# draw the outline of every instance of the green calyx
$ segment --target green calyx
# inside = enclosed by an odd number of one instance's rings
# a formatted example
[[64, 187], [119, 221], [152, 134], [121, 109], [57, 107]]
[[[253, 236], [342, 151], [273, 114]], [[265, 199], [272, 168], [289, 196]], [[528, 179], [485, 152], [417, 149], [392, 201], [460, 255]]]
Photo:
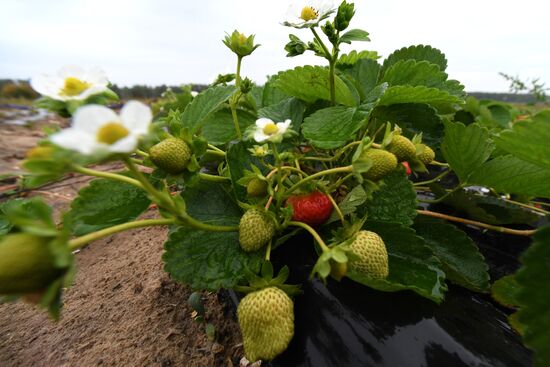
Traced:
[[55, 258], [48, 245], [50, 238], [37, 236], [26, 233], [17, 233], [4, 236], [0, 243], [0, 294], [6, 294], [10, 295], [37, 292], [45, 289], [54, 281], [61, 276], [64, 271], [55, 266]]
[[151, 161], [158, 167], [171, 174], [178, 174], [183, 172], [191, 159], [192, 151], [188, 144], [181, 139], [173, 138], [168, 138], [150, 148], [149, 153]]
[[250, 55], [254, 50], [260, 46], [260, 44], [254, 45], [254, 35], [246, 36], [236, 30], [230, 35], [226, 35], [223, 41], [224, 44], [236, 54], [240, 57], [244, 57]]

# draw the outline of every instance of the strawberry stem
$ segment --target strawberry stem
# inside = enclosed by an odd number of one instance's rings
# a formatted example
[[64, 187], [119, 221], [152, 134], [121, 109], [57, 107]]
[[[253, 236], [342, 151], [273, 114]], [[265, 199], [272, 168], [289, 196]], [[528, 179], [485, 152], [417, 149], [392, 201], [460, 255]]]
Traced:
[[103, 178], [114, 180], [130, 184], [139, 188], [144, 189], [143, 185], [137, 180], [126, 176], [114, 173], [108, 172], [104, 172], [91, 169], [82, 166], [76, 165], [72, 165], [74, 171], [85, 175]]
[[512, 229], [504, 227], [492, 225], [480, 222], [457, 217], [430, 211], [426, 210], [417, 210], [417, 214], [443, 219], [460, 223], [470, 225], [495, 231], [508, 234], [523, 236], [531, 236], [535, 234], [536, 230], [520, 230]]
[[293, 221], [289, 221], [288, 224], [289, 225], [300, 227], [304, 229], [310, 233], [319, 244], [323, 252], [327, 252], [331, 250], [330, 249], [325, 243], [319, 235], [312, 227], [305, 223], [301, 222]]
[[301, 180], [294, 185], [289, 188], [286, 192], [287, 196], [294, 191], [304, 184], [310, 181], [323, 176], [331, 174], [340, 173], [349, 173], [353, 171], [353, 167], [350, 165], [351, 166], [338, 167], [318, 172]]
[[162, 218], [160, 219], [151, 219], [128, 222], [110, 227], [75, 238], [69, 241], [68, 246], [73, 251], [77, 249], [81, 248], [85, 246], [91, 242], [116, 233], [127, 230], [132, 229], [143, 227], [161, 225], [165, 225], [174, 224], [177, 220], [174, 218]]

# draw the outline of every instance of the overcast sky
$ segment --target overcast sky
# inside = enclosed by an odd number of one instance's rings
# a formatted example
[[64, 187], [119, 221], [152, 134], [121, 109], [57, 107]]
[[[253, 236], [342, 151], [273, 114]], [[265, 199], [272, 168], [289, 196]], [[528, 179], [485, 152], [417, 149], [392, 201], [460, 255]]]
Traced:
[[[121, 85], [144, 84], [210, 83], [218, 73], [233, 72], [235, 56], [220, 42], [225, 33], [236, 29], [247, 34], [256, 34], [256, 41], [263, 45], [243, 62], [243, 74], [260, 83], [265, 82], [265, 76], [298, 65], [323, 62], [315, 56], [285, 57], [284, 46], [291, 31], [306, 40], [311, 38], [309, 30], [294, 30], [280, 25], [291, 0], [203, 0], [199, 1], [167, 0], [0, 0], [0, 78], [27, 78], [40, 73], [53, 73], [64, 64], [74, 64], [86, 67], [98, 66], [106, 71], [111, 82]], [[432, 0], [356, 0], [357, 12], [351, 26], [369, 31], [372, 42], [355, 44], [357, 49], [377, 50], [384, 58], [395, 49], [415, 44], [429, 44], [442, 50], [449, 61], [448, 74], [463, 83], [468, 91], [507, 91], [508, 83], [498, 75], [499, 71], [525, 78], [539, 77], [550, 86], [550, 2], [543, 0], [475, 0], [452, 1]]]

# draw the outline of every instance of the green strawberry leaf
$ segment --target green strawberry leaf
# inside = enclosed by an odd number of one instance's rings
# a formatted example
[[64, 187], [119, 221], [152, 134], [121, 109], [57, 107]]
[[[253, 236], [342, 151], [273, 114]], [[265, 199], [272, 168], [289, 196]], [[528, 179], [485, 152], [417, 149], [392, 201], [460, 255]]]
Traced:
[[442, 141], [444, 128], [441, 117], [439, 116], [434, 108], [426, 104], [417, 104], [412, 103], [408, 104], [395, 104], [388, 106], [377, 107], [372, 114], [373, 118], [377, 120], [377, 127], [389, 121], [398, 125], [403, 131], [404, 135], [411, 138], [416, 134], [422, 133], [423, 142], [434, 149], [438, 149]]
[[[282, 72], [274, 76], [274, 85], [288, 95], [296, 97], [308, 103], [312, 103], [319, 99], [330, 100], [329, 77], [329, 72], [327, 68], [316, 66], [304, 66]], [[352, 94], [344, 82], [337, 76], [335, 78], [336, 98], [336, 102], [348, 106], [355, 106], [355, 101]]]
[[[237, 134], [230, 109], [223, 109], [214, 113], [207, 118], [202, 129], [202, 134], [209, 143], [215, 145], [223, 145], [233, 140], [237, 139]], [[250, 113], [243, 110], [237, 110], [239, 125], [241, 132], [245, 131], [247, 127], [255, 123], [256, 117]]]
[[523, 339], [525, 344], [530, 348], [535, 351], [534, 360], [534, 365], [538, 367], [548, 366], [550, 363], [550, 335], [550, 283], [547, 276], [550, 262], [550, 227], [548, 226], [538, 230], [534, 237], [534, 242], [528, 250], [522, 255], [521, 260], [523, 264], [522, 268], [516, 273], [516, 279], [520, 287], [516, 295], [520, 308], [518, 315], [518, 320], [523, 326]]
[[514, 124], [512, 130], [503, 130], [496, 139], [497, 146], [501, 149], [523, 160], [550, 170], [550, 111], [543, 111], [536, 115], [530, 120], [521, 121]]
[[401, 60], [407, 60], [411, 59], [419, 61], [425, 61], [438, 66], [441, 71], [445, 71], [447, 64], [446, 56], [439, 50], [427, 45], [417, 45], [415, 46], [405, 47], [395, 51], [391, 54], [388, 57], [383, 63], [381, 76], [385, 74], [386, 70]]
[[459, 178], [461, 182], [466, 182], [471, 174], [482, 165], [490, 156], [495, 146], [490, 139], [490, 135], [488, 131], [476, 124], [466, 126], [460, 123], [445, 122], [445, 135], [441, 146], [441, 150], [444, 157]]
[[320, 109], [305, 119], [302, 128], [302, 132], [305, 138], [309, 140], [313, 146], [323, 149], [332, 149], [340, 147], [344, 145], [350, 140], [354, 138], [355, 134], [362, 126], [367, 116], [366, 112], [353, 108], [339, 106]]
[[2, 221], [4, 222], [3, 226], [6, 233], [12, 229], [12, 227], [17, 227], [21, 230], [40, 236], [56, 236], [58, 233], [52, 215], [52, 208], [40, 197], [36, 197], [29, 199], [14, 199], [3, 203], [0, 209]]
[[258, 110], [258, 117], [268, 118], [276, 122], [282, 122], [289, 118], [292, 122], [290, 128], [296, 131], [300, 131], [300, 127], [302, 122], [306, 106], [299, 100], [293, 97], [282, 100], [279, 103], [262, 108]]
[[[220, 288], [232, 288], [245, 278], [247, 269], [255, 273], [259, 271], [263, 261], [261, 254], [248, 254], [240, 249], [238, 232], [208, 232], [182, 227], [174, 227], [165, 245], [165, 252], [163, 256], [166, 271], [175, 279], [189, 285], [194, 289], [204, 289], [214, 291]], [[210, 224], [221, 225], [235, 225], [239, 223], [242, 212], [226, 191], [226, 187], [222, 184], [211, 182], [204, 182], [204, 184], [186, 189], [182, 194], [185, 201], [188, 214], [194, 218]]]
[[517, 308], [518, 305], [517, 294], [520, 288], [520, 286], [516, 280], [515, 275], [511, 274], [503, 277], [494, 282], [492, 286], [491, 291], [492, 296], [497, 302], [506, 307], [511, 308]]
[[389, 260], [389, 277], [383, 280], [374, 279], [350, 270], [347, 276], [355, 281], [378, 290], [390, 292], [404, 290], [410, 290], [437, 303], [441, 303], [447, 290], [445, 282], [445, 273], [441, 268], [441, 264], [422, 238], [416, 235], [413, 230], [396, 223], [382, 222], [369, 222], [363, 228], [375, 232], [381, 236], [387, 248]]
[[226, 86], [218, 85], [207, 89], [195, 97], [192, 102], [187, 105], [182, 117], [182, 123], [183, 127], [187, 128], [193, 133], [199, 130], [209, 116], [220, 108], [236, 90], [235, 86]]
[[72, 234], [79, 236], [108, 227], [130, 221], [136, 218], [147, 209], [151, 202], [145, 191], [132, 185], [122, 182], [105, 179], [93, 179], [90, 184], [79, 191], [79, 195], [71, 204], [71, 209], [64, 215], [64, 226], [69, 229]]
[[475, 244], [464, 232], [453, 225], [437, 219], [420, 216], [416, 218], [414, 227], [418, 235], [422, 236], [428, 245], [441, 262], [448, 280], [471, 290], [479, 292], [487, 292], [490, 286], [489, 281], [488, 266], [485, 261], [483, 256]]
[[461, 97], [455, 96], [445, 91], [439, 89], [422, 86], [397, 85], [388, 88], [378, 102], [378, 106], [386, 106], [394, 104], [413, 103], [422, 103], [431, 105], [441, 113], [454, 113], [458, 107], [463, 103], [463, 99]]
[[247, 175], [247, 171], [253, 171], [252, 167], [255, 166], [259, 168], [264, 175], [268, 172], [267, 168], [263, 165], [259, 159], [251, 155], [248, 149], [250, 145], [244, 142], [239, 142], [239, 143], [231, 145], [226, 154], [226, 159], [229, 167], [230, 177], [232, 181], [234, 193], [239, 201], [246, 201], [247, 195], [246, 187], [245, 187], [238, 182]]
[[253, 272], [259, 272], [263, 257], [259, 254], [247, 254], [240, 249], [238, 232], [208, 232], [180, 227], [171, 233], [169, 239], [164, 245], [165, 251], [163, 258], [165, 265], [164, 269], [175, 279], [196, 289], [215, 291], [221, 288], [231, 288], [235, 286], [242, 280], [247, 269]]
[[356, 60], [358, 61], [352, 65], [342, 65], [338, 67], [344, 74], [352, 79], [357, 90], [360, 96], [361, 101], [365, 101], [366, 97], [369, 93], [377, 84], [380, 66], [376, 60], [366, 58]]
[[530, 163], [508, 154], [507, 156], [500, 156], [492, 160], [487, 162], [474, 171], [468, 179], [468, 183], [490, 187], [500, 192], [511, 193], [550, 198], [550, 185], [547, 184], [550, 182], [550, 170]]
[[412, 182], [408, 179], [404, 169], [397, 169], [384, 178], [382, 186], [378, 190], [374, 192], [371, 199], [367, 201], [366, 206], [369, 220], [376, 221], [383, 221], [399, 223], [405, 226], [410, 226], [417, 214], [416, 209], [418, 204], [416, 193], [413, 187]]
[[292, 96], [286, 93], [278, 87], [277, 82], [277, 76], [272, 76], [265, 84], [262, 91], [262, 101], [261, 105], [258, 105], [259, 108], [271, 106], [279, 103], [288, 98]]
[[342, 43], [346, 43], [351, 44], [352, 41], [370, 41], [369, 34], [369, 33], [363, 30], [359, 29], [351, 29], [343, 34], [340, 38], [340, 42]]
[[448, 75], [443, 71], [438, 66], [427, 61], [418, 61], [410, 59], [408, 60], [400, 60], [386, 69], [383, 75], [379, 80], [379, 83], [387, 82], [390, 87], [400, 85], [423, 86], [440, 89], [460, 98], [464, 98], [464, 86], [455, 80], [448, 80]]
[[229, 187], [216, 182], [202, 181], [200, 185], [196, 185], [192, 187], [187, 187], [182, 191], [181, 195], [185, 202], [187, 213], [193, 218], [206, 223], [217, 225], [238, 225], [242, 212], [238, 205], [235, 204], [234, 201], [228, 193]]

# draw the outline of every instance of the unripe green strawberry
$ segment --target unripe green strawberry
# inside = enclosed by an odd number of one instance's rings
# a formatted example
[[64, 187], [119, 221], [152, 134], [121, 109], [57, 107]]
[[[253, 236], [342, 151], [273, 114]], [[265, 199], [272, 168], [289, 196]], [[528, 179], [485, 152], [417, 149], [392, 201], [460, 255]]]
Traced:
[[253, 178], [248, 182], [247, 187], [247, 194], [252, 197], [262, 197], [266, 195], [267, 193], [267, 182], [256, 177], [257, 178]]
[[249, 209], [241, 218], [239, 228], [239, 240], [241, 248], [245, 251], [248, 252], [256, 251], [265, 245], [274, 236], [275, 230], [275, 226], [272, 220], [268, 217], [266, 213], [256, 209]]
[[416, 156], [416, 148], [414, 144], [407, 138], [401, 135], [395, 135], [390, 144], [386, 148], [389, 152], [393, 153], [397, 158], [399, 162], [404, 161], [412, 161]]
[[187, 166], [192, 154], [190, 147], [182, 140], [175, 138], [167, 138], [150, 148], [149, 152], [151, 161], [158, 167], [169, 173], [174, 174], [182, 173]]
[[343, 277], [347, 275], [348, 267], [347, 263], [342, 263], [331, 260], [330, 262], [331, 270], [330, 275], [339, 282]]
[[286, 349], [294, 334], [294, 320], [293, 303], [289, 296], [283, 291], [276, 287], [270, 287], [250, 293], [241, 300], [237, 310], [239, 323], [243, 338], [243, 343], [246, 357], [249, 361], [254, 362], [258, 360], [271, 360], [281, 353]]
[[397, 159], [395, 155], [387, 151], [379, 149], [369, 149], [368, 151], [364, 152], [361, 158], [369, 158], [373, 161], [373, 165], [368, 171], [363, 174], [364, 177], [370, 180], [375, 181], [379, 180], [383, 178], [392, 171], [396, 169], [397, 165]]
[[362, 230], [358, 232], [357, 236], [350, 246], [350, 248], [355, 254], [359, 256], [359, 259], [351, 260], [349, 263], [350, 268], [355, 271], [369, 276], [373, 278], [382, 279], [387, 277], [389, 273], [388, 260], [388, 256], [385, 244], [380, 236], [374, 232]]
[[435, 158], [435, 153], [429, 146], [425, 146], [425, 147], [422, 153], [420, 153], [417, 157], [422, 163], [426, 165], [431, 163]]
[[5, 235], [0, 242], [0, 294], [22, 294], [34, 292], [42, 290], [51, 284], [61, 273], [60, 269], [55, 268], [54, 263], [54, 258], [49, 249], [47, 238], [41, 237], [26, 233], [18, 233]]

